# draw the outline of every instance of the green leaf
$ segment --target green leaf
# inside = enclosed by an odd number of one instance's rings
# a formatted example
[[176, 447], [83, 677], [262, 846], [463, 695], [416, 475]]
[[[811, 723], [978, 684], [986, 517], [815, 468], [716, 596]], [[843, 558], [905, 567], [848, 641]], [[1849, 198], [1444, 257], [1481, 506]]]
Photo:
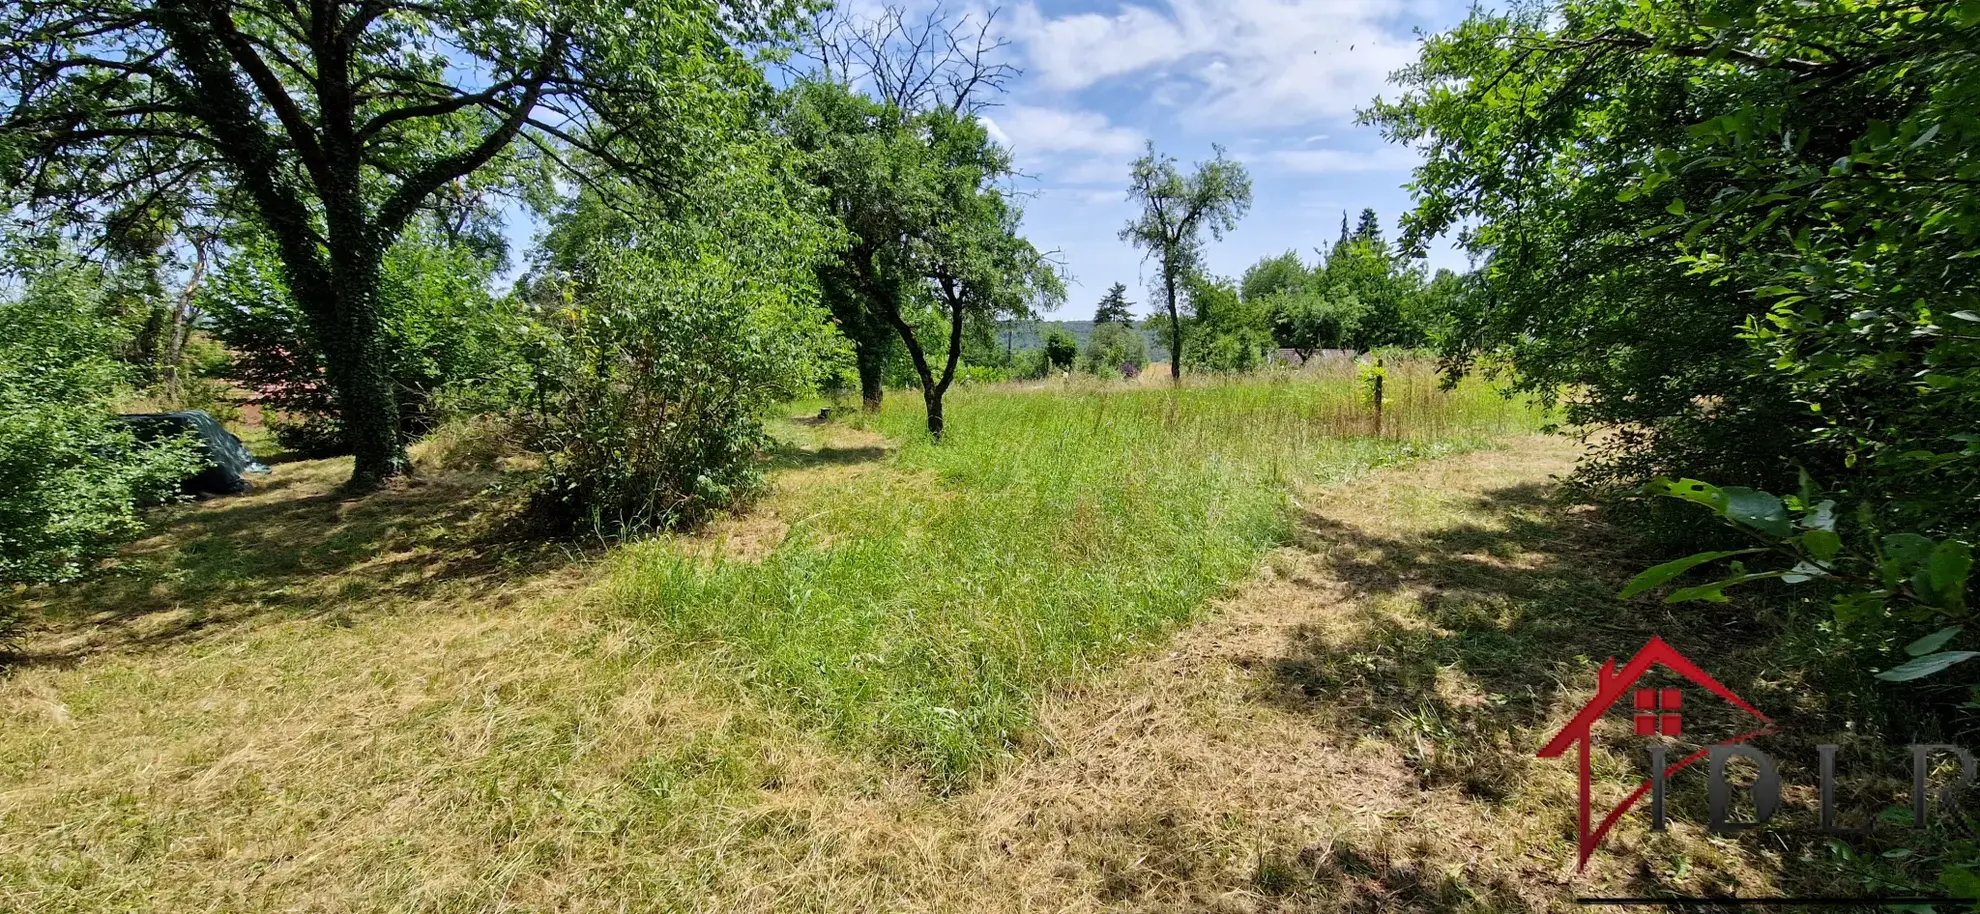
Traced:
[[1963, 899], [1980, 899], [1980, 875], [1970, 868], [1957, 866], [1946, 866], [1939, 874], [1938, 881], [1951, 895]]
[[1916, 658], [1893, 669], [1876, 674], [1876, 678], [1886, 681], [1897, 682], [1911, 681], [1936, 674], [1955, 664], [1980, 656], [1980, 652], [1968, 651], [1955, 651], [1930, 654]]
[[1785, 507], [1781, 499], [1769, 493], [1751, 488], [1734, 486], [1721, 489], [1726, 500], [1722, 515], [1733, 521], [1760, 531], [1784, 540], [1793, 534]]
[[1967, 583], [1972, 564], [1972, 547], [1951, 539], [1939, 544], [1932, 552], [1925, 568], [1928, 587], [1937, 604], [1944, 608], [1957, 610], [1964, 607]]
[[1626, 599], [1653, 589], [1699, 565], [1734, 556], [1762, 552], [1766, 550], [1751, 549], [1700, 553], [1657, 565], [1637, 574], [1617, 596], [1621, 599]]
[[1907, 655], [1913, 657], [1917, 657], [1932, 653], [1940, 649], [1954, 637], [1963, 631], [1963, 626], [1952, 626], [1922, 637], [1913, 642], [1904, 649]]
[[1710, 507], [1715, 513], [1723, 515], [1727, 498], [1719, 487], [1698, 480], [1686, 478], [1674, 482], [1666, 478], [1658, 477], [1645, 484], [1644, 491], [1648, 494], [1677, 498]]
[[1666, 212], [1675, 215], [1681, 216], [1685, 214], [1686, 208], [1684, 201], [1680, 198], [1673, 200], [1666, 208]]
[[1832, 559], [1839, 553], [1842, 544], [1840, 536], [1831, 530], [1821, 529], [1812, 529], [1804, 532], [1799, 538], [1802, 545], [1815, 558], [1825, 561]]
[[1789, 572], [1776, 571], [1738, 575], [1707, 584], [1682, 589], [1674, 592], [1665, 599], [1664, 603], [1677, 603], [1698, 601], [1716, 603], [1723, 603], [1729, 601], [1723, 591], [1731, 587], [1759, 580], [1785, 577]]
[[1881, 544], [1887, 572], [1893, 573], [1901, 577], [1926, 561], [1937, 544], [1931, 538], [1911, 533], [1889, 534], [1881, 539]]

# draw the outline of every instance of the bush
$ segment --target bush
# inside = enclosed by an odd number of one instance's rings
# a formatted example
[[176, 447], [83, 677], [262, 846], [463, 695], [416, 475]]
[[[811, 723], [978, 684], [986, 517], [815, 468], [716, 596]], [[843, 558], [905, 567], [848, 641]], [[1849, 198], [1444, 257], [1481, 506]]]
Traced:
[[674, 223], [643, 227], [632, 244], [600, 241], [564, 281], [571, 305], [552, 317], [539, 400], [523, 421], [525, 440], [547, 460], [530, 496], [532, 515], [555, 530], [618, 534], [692, 524], [758, 490], [761, 480], [758, 458], [767, 442], [760, 414], [780, 399], [802, 395], [844, 368], [845, 352], [818, 300], [804, 231], [779, 233], [768, 226], [712, 226]]
[[1078, 345], [1076, 339], [1069, 333], [1061, 329], [1053, 329], [1046, 334], [1043, 341], [1044, 357], [1050, 369], [1062, 371], [1069, 370], [1073, 365], [1078, 353]]
[[[110, 357], [119, 341], [99, 317], [101, 282], [79, 267], [50, 268], [30, 283], [17, 301], [0, 302], [0, 582], [12, 584], [68, 581], [83, 576], [93, 563], [140, 529], [139, 504], [171, 496], [179, 480], [198, 465], [192, 447], [176, 441], [142, 445], [111, 419], [111, 401], [126, 380], [125, 370]], [[0, 636], [8, 620], [0, 617]]]
[[[441, 421], [443, 406], [469, 413], [501, 408], [518, 399], [528, 383], [527, 367], [518, 352], [526, 322], [517, 298], [493, 298], [486, 290], [495, 262], [466, 247], [449, 245], [421, 230], [412, 230], [387, 253], [381, 286], [387, 345], [403, 430], [410, 434], [422, 433]], [[271, 243], [257, 237], [244, 242], [224, 263], [202, 293], [202, 308], [211, 315], [216, 336], [235, 354], [222, 372], [251, 391], [250, 402], [279, 412], [267, 422], [285, 448], [311, 457], [345, 453], [341, 423], [321, 355], [310, 345], [301, 309], [290, 296]]]
[[1082, 359], [1084, 370], [1095, 375], [1116, 377], [1137, 375], [1148, 363], [1145, 338], [1138, 330], [1116, 323], [1102, 323], [1095, 326]]

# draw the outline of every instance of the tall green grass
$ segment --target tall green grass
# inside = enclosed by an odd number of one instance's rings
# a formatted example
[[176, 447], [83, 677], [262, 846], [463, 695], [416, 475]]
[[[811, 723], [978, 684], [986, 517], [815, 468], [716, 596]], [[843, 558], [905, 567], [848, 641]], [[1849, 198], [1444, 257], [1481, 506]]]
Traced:
[[804, 492], [805, 510], [785, 541], [760, 562], [705, 561], [658, 541], [627, 550], [616, 579], [621, 603], [664, 627], [688, 650], [720, 652], [760, 693], [787, 704], [843, 742], [922, 767], [943, 788], [958, 786], [1023, 736], [1037, 691], [1158, 638], [1245, 576], [1261, 555], [1289, 533], [1288, 496], [1297, 485], [1339, 483], [1380, 464], [1479, 446], [1491, 435], [1533, 428], [1537, 415], [1477, 385], [1441, 393], [1425, 371], [1392, 372], [1386, 436], [1370, 437], [1366, 412], [1347, 379], [1253, 379], [1164, 388], [964, 389], [951, 394], [950, 434], [938, 445], [922, 434], [918, 397], [896, 396], [873, 422], [901, 445], [889, 472], [843, 475]]

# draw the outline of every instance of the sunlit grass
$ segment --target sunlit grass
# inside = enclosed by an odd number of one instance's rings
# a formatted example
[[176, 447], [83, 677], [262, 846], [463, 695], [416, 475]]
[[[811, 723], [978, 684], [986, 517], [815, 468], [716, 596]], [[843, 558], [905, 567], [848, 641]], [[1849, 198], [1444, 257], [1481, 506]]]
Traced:
[[625, 551], [616, 579], [621, 606], [665, 627], [687, 649], [726, 656], [764, 697], [787, 704], [844, 743], [919, 766], [941, 787], [956, 787], [1025, 736], [1036, 691], [1152, 641], [1249, 573], [1257, 559], [1289, 532], [1288, 496], [1301, 485], [1342, 483], [1375, 466], [1481, 446], [1494, 434], [1530, 430], [1537, 414], [1477, 385], [1443, 393], [1426, 370], [1407, 367], [1391, 373], [1384, 435], [1373, 437], [1370, 411], [1349, 380], [1292, 376], [1194, 384], [1173, 390], [1152, 386], [1060, 385], [1063, 389], [976, 388], [951, 394], [949, 435], [938, 445], [922, 434], [919, 397], [897, 394], [871, 423], [901, 445], [884, 472], [832, 477], [802, 492], [803, 518], [760, 562], [709, 560], [662, 541]]

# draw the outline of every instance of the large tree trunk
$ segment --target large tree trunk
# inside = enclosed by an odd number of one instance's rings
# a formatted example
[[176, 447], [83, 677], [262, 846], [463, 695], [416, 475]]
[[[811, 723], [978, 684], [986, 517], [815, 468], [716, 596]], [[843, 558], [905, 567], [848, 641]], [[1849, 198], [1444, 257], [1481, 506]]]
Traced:
[[881, 409], [884, 394], [883, 373], [885, 358], [884, 347], [876, 343], [856, 341], [855, 356], [860, 382], [863, 409], [869, 412], [877, 412]]
[[328, 379], [337, 398], [346, 439], [355, 459], [349, 487], [360, 491], [373, 488], [406, 469], [406, 460], [384, 338], [379, 299], [382, 251], [368, 240], [351, 244], [351, 251], [332, 251], [332, 297], [315, 310], [331, 319], [320, 323], [315, 332], [324, 353]]
[[924, 387], [924, 399], [928, 429], [932, 438], [938, 441], [942, 438], [945, 427], [943, 407], [943, 391], [938, 388]]
[[1183, 357], [1183, 335], [1176, 293], [1176, 283], [1173, 276], [1165, 275], [1165, 287], [1168, 311], [1171, 322], [1171, 357], [1170, 362], [1172, 382], [1179, 384]]

